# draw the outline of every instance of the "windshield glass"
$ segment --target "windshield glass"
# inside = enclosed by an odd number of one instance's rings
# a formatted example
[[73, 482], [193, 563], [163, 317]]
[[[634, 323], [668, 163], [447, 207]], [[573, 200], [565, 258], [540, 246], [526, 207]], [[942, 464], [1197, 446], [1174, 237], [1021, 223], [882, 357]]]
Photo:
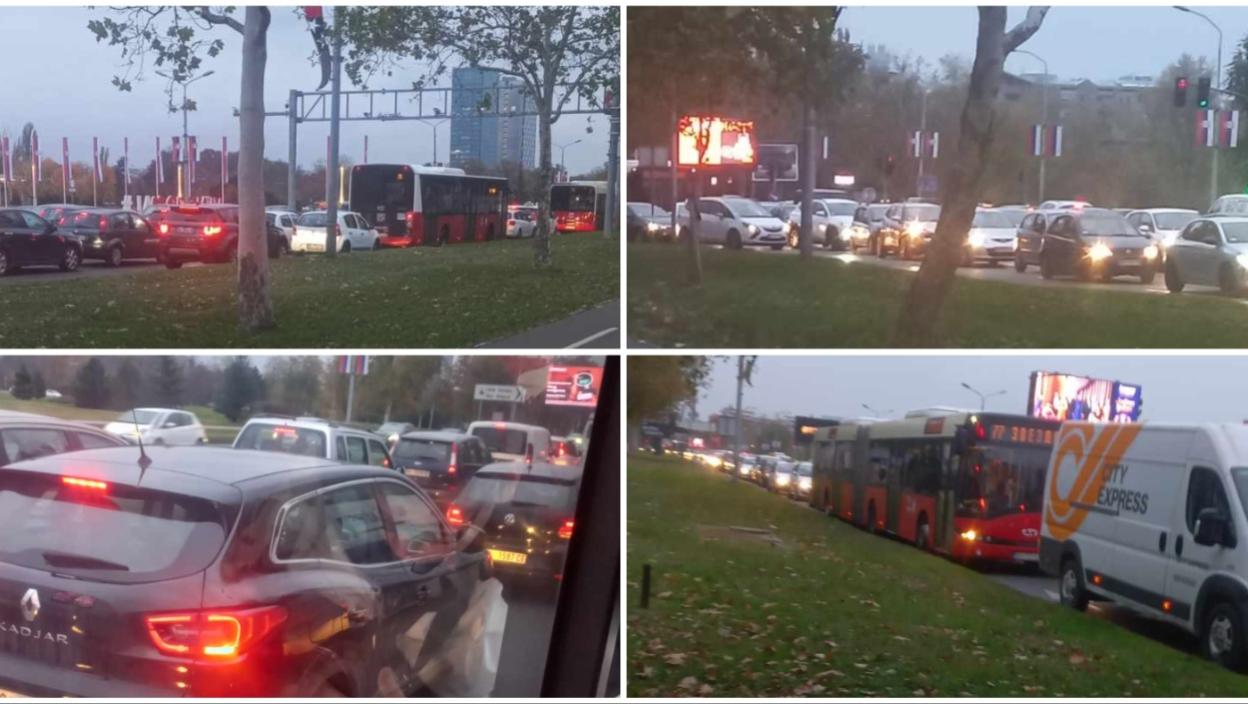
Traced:
[[148, 425], [155, 421], [158, 415], [158, 412], [147, 410], [136, 410], [132, 412], [128, 411], [124, 412], [117, 416], [114, 422], [129, 423], [136, 423], [140, 425]]
[[473, 507], [481, 505], [514, 504], [523, 504], [561, 508], [569, 506], [574, 502], [576, 482], [516, 474], [492, 474], [486, 475], [478, 475], [471, 480], [457, 499], [458, 504], [465, 507]]
[[492, 452], [513, 455], [523, 455], [526, 451], [528, 435], [524, 430], [500, 428], [489, 426], [479, 426], [471, 430], [471, 434], [481, 439]]
[[903, 214], [902, 219], [906, 221], [916, 220], [925, 222], [938, 220], [940, 213], [940, 207], [935, 205], [908, 205], [903, 208]]
[[639, 202], [637, 203], [629, 203], [628, 208], [635, 216], [648, 217], [670, 217], [670, 213], [661, 207], [652, 204]]
[[1019, 209], [1007, 209], [995, 211], [1007, 220], [1012, 227], [1017, 227], [1027, 215], [1026, 211]]
[[1080, 219], [1080, 228], [1083, 235], [1111, 236], [1133, 236], [1139, 234], [1137, 230], [1129, 224], [1122, 215], [1111, 212], [1087, 212]]
[[983, 228], [1012, 229], [1014, 226], [1006, 216], [997, 211], [977, 211], [973, 219], [972, 226]]
[[1017, 513], [1039, 512], [1042, 506], [1044, 481], [1051, 448], [1046, 446], [981, 445], [972, 448], [964, 459], [960, 474], [961, 478], [957, 501], [958, 514], [985, 518]]
[[323, 431], [271, 423], [251, 423], [245, 427], [236, 440], [234, 447], [241, 449], [251, 449], [317, 457], [327, 457], [327, 438]]
[[422, 439], [402, 438], [393, 453], [394, 460], [402, 462], [414, 460], [432, 460], [442, 462], [449, 462], [451, 450], [451, 443], [447, 442]]
[[758, 217], [773, 217], [769, 212], [761, 207], [757, 202], [746, 199], [726, 199], [722, 202], [737, 218]]
[[1154, 219], [1158, 228], [1162, 230], [1180, 230], [1185, 227], [1197, 217], [1197, 213], [1177, 212], [1154, 213]]
[[579, 212], [595, 212], [596, 194], [595, 189], [590, 186], [568, 186], [560, 185], [551, 188], [551, 203], [550, 207], [552, 211]]
[[305, 227], [325, 227], [328, 221], [326, 212], [314, 212], [302, 215], [299, 219], [297, 225]]
[[1222, 224], [1222, 228], [1228, 243], [1233, 243], [1237, 244], [1244, 243], [1248, 243], [1248, 222], [1227, 222]]
[[831, 216], [853, 216], [857, 210], [857, 204], [849, 202], [829, 201], [825, 201], [825, 206]]
[[802, 462], [797, 465], [797, 472], [799, 476], [812, 476], [812, 462]]

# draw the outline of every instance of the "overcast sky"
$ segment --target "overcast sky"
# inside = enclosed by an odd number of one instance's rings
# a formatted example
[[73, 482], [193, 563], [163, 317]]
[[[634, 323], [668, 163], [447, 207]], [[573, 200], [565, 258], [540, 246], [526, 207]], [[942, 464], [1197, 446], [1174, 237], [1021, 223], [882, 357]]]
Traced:
[[[977, 409], [979, 398], [960, 386], [964, 381], [987, 395], [1004, 389], [1005, 394], [988, 400], [987, 410], [1025, 414], [1030, 372], [1052, 371], [1112, 379], [1142, 386], [1143, 420], [1178, 422], [1248, 421], [1248, 356], [1071, 356], [1052, 353], [1032, 356], [759, 356], [752, 385], [746, 387], [743, 406], [768, 415], [779, 413], [833, 417], [875, 416], [861, 407], [864, 403], [880, 411], [878, 417], [901, 417], [907, 410], [937, 406]], [[697, 404], [701, 418], [735, 403], [736, 357], [715, 361], [710, 384]]]
[[[1022, 48], [1042, 56], [1048, 63], [1050, 72], [1062, 79], [1087, 78], [1097, 81], [1111, 81], [1125, 75], [1157, 75], [1182, 53], [1207, 57], [1210, 66], [1214, 65], [1218, 34], [1199, 17], [1180, 12], [1168, 6], [1053, 6], [1040, 30]], [[937, 59], [947, 54], [961, 54], [969, 60], [973, 55], [977, 24], [975, 7], [873, 7], [849, 6], [839, 25], [849, 30], [853, 41], [869, 45], [884, 44], [894, 53], [923, 57], [930, 68], [938, 68]], [[1248, 33], [1248, 7], [1195, 7], [1220, 25], [1224, 35], [1223, 62], [1228, 63], [1239, 41]], [[1017, 73], [1041, 73], [1041, 64], [1030, 56], [1018, 55], [1007, 60], [1007, 70]], [[1009, 8], [1009, 25], [1021, 19], [1027, 10], [1023, 5]]]
[[[0, 125], [13, 139], [26, 122], [33, 122], [40, 133], [42, 150], [58, 159], [60, 137], [69, 137], [71, 160], [89, 160], [91, 136], [98, 136], [115, 158], [121, 155], [123, 137], [129, 137], [132, 158], [145, 163], [153, 157], [155, 136], [160, 136], [165, 150], [172, 135], [181, 134], [181, 114], [169, 114], [164, 80], [152, 74], [130, 92], [120, 92], [110, 82], [121, 70], [120, 48], [98, 43], [87, 27], [88, 20], [108, 14], [105, 8], [0, 6], [0, 51], [6, 59], [0, 108]], [[232, 112], [239, 102], [241, 37], [220, 27], [213, 32], [227, 43], [219, 57], [205, 60], [204, 69], [216, 73], [189, 86], [188, 97], [197, 101], [200, 109], [190, 114], [190, 133], [199, 137], [199, 148], [219, 149], [221, 136], [228, 136], [231, 151], [238, 148], [238, 123]], [[314, 47], [305, 22], [295, 16], [293, 7], [275, 7], [268, 39], [268, 69], [266, 75], [266, 110], [282, 110], [291, 89], [315, 90], [320, 77], [319, 67], [309, 62]], [[344, 122], [341, 131], [342, 153], [356, 162], [363, 161], [363, 135], [369, 135], [369, 160], [422, 164], [433, 157], [433, 127], [419, 121], [385, 123]], [[565, 116], [553, 125], [554, 160], [559, 160], [558, 146], [581, 138], [585, 141], [566, 149], [567, 168], [574, 176], [606, 163], [608, 124], [604, 116]], [[325, 157], [329, 123], [304, 124], [299, 126], [299, 163], [306, 167]], [[285, 161], [288, 154], [288, 121], [283, 118], [266, 119], [266, 158]], [[424, 74], [415, 63], [388, 79], [372, 81], [370, 88], [407, 88]], [[449, 121], [437, 128], [439, 162], [448, 161]], [[353, 87], [344, 75], [343, 90]], [[448, 75], [438, 85], [450, 85]]]

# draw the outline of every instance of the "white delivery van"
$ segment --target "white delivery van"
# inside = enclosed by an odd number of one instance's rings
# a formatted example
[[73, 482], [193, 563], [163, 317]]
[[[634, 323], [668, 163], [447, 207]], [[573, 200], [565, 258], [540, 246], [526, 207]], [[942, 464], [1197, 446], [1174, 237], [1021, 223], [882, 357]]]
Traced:
[[1142, 614], [1175, 624], [1199, 636], [1205, 655], [1224, 666], [1241, 671], [1248, 668], [1248, 515], [1248, 426], [1240, 424], [1167, 425], [1163, 424], [1101, 424], [1064, 422], [1055, 441], [1046, 477], [1039, 560], [1043, 570], [1058, 577], [1060, 601], [1082, 611], [1090, 600], [1108, 600]]
[[501, 421], [487, 421], [479, 420], [471, 423], [468, 427], [468, 434], [478, 437], [489, 449], [496, 461], [525, 461], [530, 458], [537, 462], [545, 462], [549, 461], [550, 432], [546, 428], [529, 424]]

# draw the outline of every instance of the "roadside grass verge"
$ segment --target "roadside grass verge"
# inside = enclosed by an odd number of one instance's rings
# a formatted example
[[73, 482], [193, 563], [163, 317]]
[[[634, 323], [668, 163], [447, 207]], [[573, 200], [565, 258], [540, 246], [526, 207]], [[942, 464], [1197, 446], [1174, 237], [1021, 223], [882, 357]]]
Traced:
[[[26, 400], [16, 399], [9, 392], [0, 391], [0, 409], [4, 410], [38, 414], [66, 420], [84, 422], [100, 426], [115, 419], [122, 413], [118, 410], [79, 408], [67, 399], [34, 399]], [[241, 427], [210, 407], [193, 405], [183, 407], [184, 410], [194, 413], [203, 425], [208, 426], [206, 434], [210, 443], [231, 443]]]
[[[859, 530], [787, 500], [686, 462], [635, 457], [628, 461], [628, 695], [646, 697], [693, 696], [739, 697], [782, 696], [864, 697], [869, 696], [1088, 697], [1240, 695], [1248, 686], [1248, 679], [1103, 620], [1025, 596], [950, 561]], [[742, 526], [772, 530], [784, 547], [717, 535], [707, 540], [707, 527]], [[651, 608], [638, 607], [642, 565], [653, 565]]]
[[[823, 348], [828, 347], [882, 348], [891, 346], [893, 330], [913, 273], [820, 258], [805, 262], [794, 256], [771, 256], [703, 248], [704, 282], [700, 288], [684, 284], [685, 251], [669, 245], [629, 243], [628, 320], [631, 339], [663, 347]], [[971, 348], [1185, 348], [1200, 347], [1235, 348], [1248, 346], [1248, 308], [1246, 302], [1215, 295], [1157, 295], [1076, 288], [1031, 286], [958, 278], [946, 303], [941, 346]]]
[[469, 347], [563, 318], [575, 312], [619, 296], [619, 241], [595, 233], [554, 237], [554, 266], [540, 270], [533, 267], [531, 241], [526, 240], [354, 253], [334, 258], [314, 255], [285, 257], [271, 262], [272, 294], [278, 328], [250, 336], [236, 329], [236, 268], [216, 264], [173, 271], [155, 268], [125, 275], [7, 284], [0, 288], [0, 348], [263, 348], [308, 347], [442, 348]]

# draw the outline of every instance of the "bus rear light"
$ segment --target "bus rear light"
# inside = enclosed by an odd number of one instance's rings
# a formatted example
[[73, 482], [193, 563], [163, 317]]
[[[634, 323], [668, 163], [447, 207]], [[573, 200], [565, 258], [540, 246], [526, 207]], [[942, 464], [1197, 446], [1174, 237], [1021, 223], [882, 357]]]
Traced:
[[1162, 610], [1166, 612], [1170, 612], [1173, 607], [1172, 601], [1168, 599], [1164, 599], [1162, 603]]
[[102, 481], [82, 478], [69, 476], [62, 476], [62, 483], [67, 486], [78, 488], [90, 489], [97, 491], [108, 491], [108, 484]]
[[465, 522], [462, 510], [454, 504], [451, 504], [447, 510], [446, 517], [449, 524], [456, 527], [462, 526]]
[[150, 639], [157, 650], [168, 655], [191, 657], [204, 656], [210, 658], [233, 658], [242, 654], [251, 646], [285, 622], [288, 615], [285, 609], [279, 606], [266, 606], [241, 610], [199, 611], [151, 615], [144, 618]]
[[558, 531], [558, 537], [562, 539], [569, 539], [572, 537], [574, 526], [574, 519], [568, 519], [563, 522]]
[[1091, 580], [1094, 585], [1101, 585], [1103, 580], [1102, 576], [1099, 574], [1093, 574]]

